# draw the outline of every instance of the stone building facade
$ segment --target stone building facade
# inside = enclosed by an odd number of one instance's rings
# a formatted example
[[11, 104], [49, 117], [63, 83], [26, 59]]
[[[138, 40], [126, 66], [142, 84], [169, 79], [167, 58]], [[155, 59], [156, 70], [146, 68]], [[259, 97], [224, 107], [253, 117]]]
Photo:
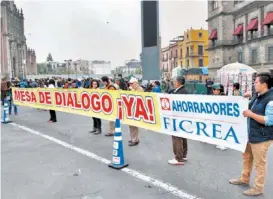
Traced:
[[162, 75], [162, 77], [170, 77], [171, 75], [171, 60], [169, 58], [169, 46], [166, 47], [161, 49], [161, 68], [160, 68]]
[[22, 78], [26, 77], [27, 69], [27, 51], [26, 38], [24, 32], [24, 18], [23, 11], [18, 9], [17, 8], [13, 1], [1, 1], [1, 33], [0, 37], [1, 43], [1, 76], [4, 77], [10, 78], [14, 77], [18, 77]]
[[36, 54], [34, 50], [33, 49], [29, 49], [27, 50], [26, 61], [26, 75], [36, 75], [37, 73], [37, 69]]
[[208, 1], [208, 16], [209, 44], [208, 48], [209, 54], [209, 69], [213, 76], [223, 65], [235, 62], [240, 62], [250, 66], [260, 72], [266, 72], [273, 68], [273, 1], [267, 1], [250, 0], [240, 1], [224, 1], [217, 0], [213, 1]]

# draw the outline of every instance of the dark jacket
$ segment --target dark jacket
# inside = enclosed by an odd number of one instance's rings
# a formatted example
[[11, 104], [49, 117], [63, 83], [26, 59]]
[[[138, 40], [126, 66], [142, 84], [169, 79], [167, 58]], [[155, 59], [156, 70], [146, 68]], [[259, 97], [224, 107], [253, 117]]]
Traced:
[[[258, 123], [258, 122], [253, 119], [250, 118], [249, 129], [249, 142], [252, 143], [257, 143], [264, 142], [269, 140], [273, 140], [273, 126], [266, 126], [263, 124]], [[267, 104], [271, 101], [273, 101], [273, 91], [272, 89], [266, 93], [259, 96], [255, 96], [252, 98], [255, 98], [251, 100], [249, 104], [249, 109], [251, 109], [253, 113], [265, 116], [265, 111]]]
[[119, 84], [119, 88], [122, 90], [128, 90], [127, 86], [123, 78], [122, 77], [119, 81], [120, 83]]
[[183, 86], [181, 87], [176, 91], [176, 89], [172, 90], [171, 94], [188, 94], [188, 93], [187, 89]]
[[170, 94], [173, 90], [173, 88], [170, 82], [166, 83], [166, 85], [165, 92]]

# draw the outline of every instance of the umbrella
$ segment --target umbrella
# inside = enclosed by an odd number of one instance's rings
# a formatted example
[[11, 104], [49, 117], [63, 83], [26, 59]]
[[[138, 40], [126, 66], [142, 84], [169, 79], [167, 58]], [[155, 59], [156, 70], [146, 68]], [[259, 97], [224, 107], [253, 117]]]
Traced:
[[251, 67], [241, 63], [235, 62], [237, 63], [234, 63], [228, 64], [224, 66], [219, 70], [217, 71], [220, 72], [237, 73], [243, 72], [250, 73], [257, 73], [257, 71]]

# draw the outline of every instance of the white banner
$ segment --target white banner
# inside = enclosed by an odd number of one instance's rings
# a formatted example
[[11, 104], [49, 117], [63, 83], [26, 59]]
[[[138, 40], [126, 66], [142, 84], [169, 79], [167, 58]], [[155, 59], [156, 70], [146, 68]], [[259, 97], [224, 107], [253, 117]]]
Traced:
[[153, 131], [175, 136], [182, 137], [218, 145], [222, 145], [239, 151], [244, 152], [248, 140], [247, 127], [247, 118], [243, 117], [242, 112], [248, 108], [248, 100], [238, 96], [218, 96], [196, 95], [171, 95], [154, 93], [119, 91], [113, 91], [82, 89], [29, 89], [13, 88], [13, 99], [15, 104], [23, 106], [60, 111], [93, 117], [95, 116], [104, 119], [113, 121], [118, 117], [122, 123], [129, 125], [147, 129]]
[[229, 148], [244, 152], [248, 140], [247, 125], [247, 119], [241, 113], [248, 108], [248, 101], [242, 97], [234, 96], [217, 96], [195, 95], [169, 95], [159, 94], [158, 96], [160, 103], [161, 128], [162, 133], [168, 134], [217, 145], [223, 145]]

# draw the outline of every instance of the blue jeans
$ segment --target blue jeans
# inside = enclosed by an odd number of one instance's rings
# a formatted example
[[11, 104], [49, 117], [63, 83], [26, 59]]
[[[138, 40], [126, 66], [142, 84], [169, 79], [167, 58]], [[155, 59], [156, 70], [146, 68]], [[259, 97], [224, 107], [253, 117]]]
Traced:
[[10, 100], [9, 103], [9, 114], [11, 114], [12, 110], [12, 105], [14, 108], [14, 114], [18, 114], [17, 105], [14, 104], [12, 100]]

